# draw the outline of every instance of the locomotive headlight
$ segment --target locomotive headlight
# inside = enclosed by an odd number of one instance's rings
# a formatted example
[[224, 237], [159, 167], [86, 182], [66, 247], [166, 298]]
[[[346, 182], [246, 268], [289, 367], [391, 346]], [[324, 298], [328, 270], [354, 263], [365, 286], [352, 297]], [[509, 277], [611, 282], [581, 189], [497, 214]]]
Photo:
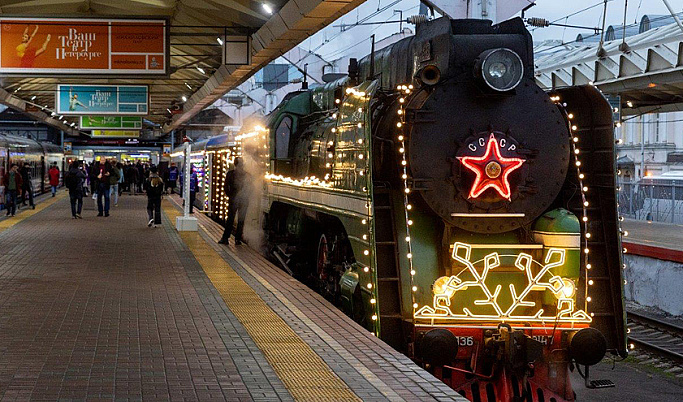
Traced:
[[491, 49], [481, 53], [475, 65], [475, 75], [481, 78], [488, 87], [496, 91], [501, 92], [509, 91], [515, 88], [520, 82], [522, 78], [524, 70], [522, 61], [519, 55], [510, 49], [504, 48]]
[[562, 287], [557, 291], [555, 295], [558, 299], [561, 298], [569, 299], [573, 297], [576, 292], [576, 288], [575, 284], [571, 279], [567, 278], [562, 278]]

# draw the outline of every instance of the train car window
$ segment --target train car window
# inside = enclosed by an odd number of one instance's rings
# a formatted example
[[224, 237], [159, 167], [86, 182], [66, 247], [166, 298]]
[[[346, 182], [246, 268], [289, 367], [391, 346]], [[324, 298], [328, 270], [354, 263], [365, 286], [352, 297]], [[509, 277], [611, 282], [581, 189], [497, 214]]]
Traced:
[[290, 116], [285, 116], [280, 123], [277, 128], [275, 134], [275, 159], [281, 159], [288, 158], [289, 154], [289, 147], [290, 139], [292, 128], [292, 120]]

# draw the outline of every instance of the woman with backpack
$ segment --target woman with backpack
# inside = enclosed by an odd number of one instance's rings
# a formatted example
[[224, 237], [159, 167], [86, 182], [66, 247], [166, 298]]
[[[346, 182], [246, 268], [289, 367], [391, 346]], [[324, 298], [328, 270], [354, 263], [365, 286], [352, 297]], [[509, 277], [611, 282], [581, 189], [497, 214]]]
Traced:
[[150, 169], [150, 173], [148, 178], [145, 183], [145, 187], [148, 199], [147, 210], [149, 219], [148, 223], [148, 227], [152, 226], [156, 227], [161, 224], [161, 200], [164, 189], [164, 182], [158, 174], [157, 166], [152, 166]]

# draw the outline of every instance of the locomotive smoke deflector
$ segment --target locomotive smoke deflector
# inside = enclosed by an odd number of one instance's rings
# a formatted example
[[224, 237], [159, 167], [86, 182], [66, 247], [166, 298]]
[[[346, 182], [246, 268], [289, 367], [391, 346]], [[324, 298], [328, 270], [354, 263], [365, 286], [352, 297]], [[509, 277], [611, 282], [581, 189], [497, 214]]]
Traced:
[[475, 76], [481, 80], [489, 88], [497, 92], [505, 92], [510, 91], [517, 87], [521, 81], [524, 71], [523, 63], [519, 55], [510, 49], [504, 48], [488, 49], [481, 53], [475, 62], [474, 71]]

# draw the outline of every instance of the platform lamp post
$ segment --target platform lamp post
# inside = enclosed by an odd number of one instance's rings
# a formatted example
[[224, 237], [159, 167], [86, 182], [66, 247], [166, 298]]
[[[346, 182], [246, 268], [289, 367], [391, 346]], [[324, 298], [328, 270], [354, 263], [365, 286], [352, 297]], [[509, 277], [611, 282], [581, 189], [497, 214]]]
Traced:
[[176, 219], [176, 229], [179, 231], [197, 231], [198, 229], [197, 219], [190, 215], [190, 191], [191, 169], [191, 141], [187, 136], [184, 140], [187, 144], [185, 152], [185, 160], [183, 189], [184, 209], [183, 216], [178, 216]]

